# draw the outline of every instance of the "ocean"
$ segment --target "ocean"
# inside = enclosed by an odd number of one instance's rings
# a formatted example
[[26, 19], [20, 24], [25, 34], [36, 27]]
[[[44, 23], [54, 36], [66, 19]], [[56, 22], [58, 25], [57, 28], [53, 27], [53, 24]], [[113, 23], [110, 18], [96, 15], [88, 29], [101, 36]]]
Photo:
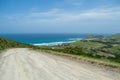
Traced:
[[87, 38], [85, 37], [89, 34], [0, 34], [0, 38], [1, 37], [13, 40], [19, 42], [29, 44], [40, 46], [43, 45], [56, 45], [64, 43], [67, 43], [82, 39]]

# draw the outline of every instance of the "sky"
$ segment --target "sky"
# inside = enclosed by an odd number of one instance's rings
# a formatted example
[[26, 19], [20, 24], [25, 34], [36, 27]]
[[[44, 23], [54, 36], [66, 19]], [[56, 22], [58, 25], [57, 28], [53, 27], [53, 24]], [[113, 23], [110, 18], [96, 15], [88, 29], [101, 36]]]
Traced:
[[0, 34], [3, 33], [120, 33], [120, 0], [0, 0]]

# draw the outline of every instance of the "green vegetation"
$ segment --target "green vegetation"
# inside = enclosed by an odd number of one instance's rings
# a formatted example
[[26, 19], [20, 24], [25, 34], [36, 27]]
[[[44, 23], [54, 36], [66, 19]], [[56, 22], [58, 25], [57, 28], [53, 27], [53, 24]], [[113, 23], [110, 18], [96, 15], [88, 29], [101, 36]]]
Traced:
[[102, 36], [95, 36], [91, 35], [88, 37], [86, 38], [88, 39], [81, 40], [71, 43], [54, 46], [43, 46], [39, 47], [39, 49], [46, 50], [48, 50], [60, 52], [70, 55], [76, 55], [74, 56], [84, 57], [92, 59], [106, 62], [113, 63], [114, 63], [120, 66], [120, 38], [119, 40], [120, 34], [119, 35], [117, 34], [114, 35], [106, 37]]
[[16, 42], [16, 41], [9, 40], [4, 38], [0, 38], [0, 51], [4, 50], [8, 48], [15, 48], [22, 47], [20, 48], [25, 47], [32, 47], [32, 45], [25, 44]]
[[112, 35], [111, 38], [115, 39], [120, 41], [120, 33], [119, 33]]

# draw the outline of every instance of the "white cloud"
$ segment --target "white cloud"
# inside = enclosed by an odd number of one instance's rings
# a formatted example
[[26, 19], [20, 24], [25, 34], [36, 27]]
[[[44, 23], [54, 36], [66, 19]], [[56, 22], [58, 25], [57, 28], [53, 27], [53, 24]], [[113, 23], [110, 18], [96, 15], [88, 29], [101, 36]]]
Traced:
[[30, 24], [35, 25], [55, 25], [68, 24], [79, 22], [78, 25], [79, 25], [84, 22], [85, 23], [89, 23], [89, 20], [94, 22], [94, 21], [97, 22], [102, 23], [98, 21], [102, 21], [104, 22], [106, 20], [110, 21], [113, 20], [119, 20], [120, 22], [120, 7], [112, 7], [110, 8], [106, 8], [102, 9], [104, 8], [100, 9], [102, 8], [97, 8], [85, 11], [79, 12], [80, 11], [74, 12], [71, 11], [67, 12], [67, 11], [62, 9], [54, 8], [46, 12], [33, 11], [28, 13], [15, 14], [11, 15], [5, 15], [6, 22], [9, 22], [14, 23], [13, 26], [14, 24], [19, 25], [32, 25]]

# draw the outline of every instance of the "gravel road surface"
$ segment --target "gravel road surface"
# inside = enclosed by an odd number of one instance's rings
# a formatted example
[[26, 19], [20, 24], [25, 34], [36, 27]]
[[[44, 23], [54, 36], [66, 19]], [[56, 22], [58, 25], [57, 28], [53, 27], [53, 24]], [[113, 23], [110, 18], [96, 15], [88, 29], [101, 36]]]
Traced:
[[1, 52], [0, 59], [0, 80], [120, 80], [120, 73], [109, 70], [108, 70], [95, 66], [85, 63], [79, 62], [61, 57], [53, 55], [43, 52], [39, 52], [25, 48], [12, 48], [14, 49], [10, 49], [2, 53]]

